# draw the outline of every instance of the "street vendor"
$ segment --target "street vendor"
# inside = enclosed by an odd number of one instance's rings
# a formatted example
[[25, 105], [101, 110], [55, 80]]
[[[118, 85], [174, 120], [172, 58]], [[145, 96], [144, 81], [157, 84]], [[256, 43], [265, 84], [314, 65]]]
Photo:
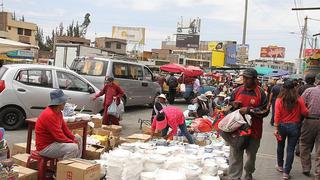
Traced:
[[205, 95], [207, 98], [209, 113], [210, 116], [213, 116], [215, 108], [214, 96], [212, 92], [213, 91], [207, 91], [205, 94]]
[[[159, 112], [157, 116], [154, 118], [151, 129], [151, 134], [152, 138], [155, 132], [156, 131], [161, 131], [161, 136], [167, 139], [172, 140], [174, 135], [176, 135], [178, 131], [178, 127], [179, 128], [181, 132], [187, 139], [190, 144], [194, 144], [194, 141], [192, 137], [188, 131], [187, 132], [187, 127], [185, 123], [185, 119], [182, 111], [180, 108], [173, 106], [169, 106], [164, 108], [163, 109], [163, 110]], [[173, 129], [172, 130], [168, 135], [169, 128]]]
[[63, 118], [62, 111], [63, 110], [68, 98], [63, 92], [63, 91], [59, 89], [57, 90], [53, 90], [50, 94], [51, 101], [49, 105], [39, 116], [35, 126], [35, 138], [36, 148], [40, 155], [46, 157], [58, 159], [80, 158], [82, 149], [82, 138], [78, 135], [73, 135], [67, 126]]
[[119, 117], [116, 117], [108, 114], [108, 110], [109, 106], [114, 102], [112, 101], [116, 101], [116, 104], [119, 105], [121, 101], [121, 98], [124, 94], [124, 92], [120, 86], [114, 83], [114, 78], [112, 77], [107, 77], [107, 81], [103, 89], [97, 94], [96, 93], [95, 97], [92, 99], [95, 100], [99, 97], [105, 95], [104, 104], [103, 125], [119, 125]]
[[154, 104], [153, 110], [152, 113], [152, 117], [151, 122], [152, 122], [154, 118], [158, 113], [159, 112], [165, 107], [167, 107], [167, 102], [166, 104], [167, 99], [165, 95], [164, 94], [160, 94], [157, 98]]
[[207, 95], [201, 94], [203, 95], [196, 96], [198, 97], [194, 99], [192, 103], [196, 106], [197, 117], [199, 117], [208, 116], [209, 114], [209, 109], [208, 100], [206, 96]]
[[215, 99], [216, 100], [214, 100], [216, 105], [220, 107], [221, 107], [225, 106], [225, 102], [226, 94], [224, 92], [220, 92]]

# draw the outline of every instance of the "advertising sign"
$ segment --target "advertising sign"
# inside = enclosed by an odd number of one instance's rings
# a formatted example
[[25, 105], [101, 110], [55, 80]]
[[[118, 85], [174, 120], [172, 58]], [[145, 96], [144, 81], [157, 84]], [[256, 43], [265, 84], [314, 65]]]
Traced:
[[284, 58], [285, 56], [285, 48], [283, 47], [270, 46], [268, 47], [261, 47], [260, 56], [260, 57], [265, 58]]
[[221, 51], [212, 51], [212, 66], [217, 67], [223, 67], [225, 63], [225, 53]]
[[229, 44], [228, 46], [227, 44], [226, 51], [226, 64], [231, 65], [233, 65], [237, 63], [236, 51], [237, 47], [236, 49], [236, 44]]
[[223, 42], [215, 41], [211, 41], [213, 42], [209, 42], [208, 45], [208, 50], [211, 51], [224, 51], [223, 47], [224, 49], [224, 44]]
[[200, 35], [199, 37], [199, 35], [187, 34], [177, 34], [176, 39], [176, 47], [187, 48], [199, 48]]
[[7, 56], [10, 57], [25, 58], [33, 58], [34, 56], [34, 52], [29, 50], [17, 50], [15, 51], [7, 52]]
[[113, 26], [112, 29], [112, 38], [124, 39], [128, 41], [130, 43], [137, 43], [142, 45], [145, 44], [145, 28], [137, 27], [127, 27]]
[[320, 53], [320, 49], [305, 49], [304, 59], [305, 58], [309, 58], [318, 53]]

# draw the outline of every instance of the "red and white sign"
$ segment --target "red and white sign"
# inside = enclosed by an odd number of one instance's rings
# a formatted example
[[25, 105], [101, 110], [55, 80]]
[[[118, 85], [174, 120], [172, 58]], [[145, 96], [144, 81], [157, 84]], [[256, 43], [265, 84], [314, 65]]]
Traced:
[[285, 48], [283, 47], [275, 47], [272, 46], [268, 47], [261, 47], [260, 56], [260, 57], [265, 58], [284, 58], [285, 56]]
[[313, 56], [315, 54], [320, 53], [320, 49], [305, 49], [304, 59], [305, 58], [309, 58]]

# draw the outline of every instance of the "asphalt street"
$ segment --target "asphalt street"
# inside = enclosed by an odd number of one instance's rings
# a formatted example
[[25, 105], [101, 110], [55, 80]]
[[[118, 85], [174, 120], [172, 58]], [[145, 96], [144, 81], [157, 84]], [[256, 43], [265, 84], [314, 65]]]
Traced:
[[[276, 141], [273, 134], [274, 129], [269, 125], [270, 116], [264, 119], [264, 129], [263, 136], [257, 158], [256, 165], [256, 171], [254, 174], [255, 179], [260, 180], [273, 180], [282, 179], [282, 174], [278, 173], [275, 169], [276, 159]], [[120, 122], [123, 127], [122, 135], [125, 136], [135, 133], [140, 132], [138, 120], [140, 119], [150, 119], [152, 109], [147, 107], [127, 107], [122, 121]], [[26, 142], [27, 136], [27, 132], [26, 128], [22, 128], [24, 129], [13, 131], [6, 131], [6, 138], [8, 141], [10, 147], [12, 147], [12, 144], [22, 142]], [[299, 180], [308, 180], [313, 178], [308, 178], [303, 175], [302, 174], [301, 166], [299, 157], [295, 157], [293, 168], [291, 173], [292, 179]], [[186, 109], [186, 105], [182, 102], [178, 102], [177, 105], [183, 109]], [[314, 152], [313, 154], [313, 166], [314, 164]]]

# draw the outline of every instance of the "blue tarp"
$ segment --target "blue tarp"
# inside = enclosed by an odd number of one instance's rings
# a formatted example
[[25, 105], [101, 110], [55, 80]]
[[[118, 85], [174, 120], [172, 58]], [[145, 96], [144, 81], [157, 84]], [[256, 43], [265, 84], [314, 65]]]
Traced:
[[280, 70], [275, 70], [270, 73], [263, 76], [266, 77], [276, 77], [285, 76], [289, 74], [289, 72], [288, 71]]

